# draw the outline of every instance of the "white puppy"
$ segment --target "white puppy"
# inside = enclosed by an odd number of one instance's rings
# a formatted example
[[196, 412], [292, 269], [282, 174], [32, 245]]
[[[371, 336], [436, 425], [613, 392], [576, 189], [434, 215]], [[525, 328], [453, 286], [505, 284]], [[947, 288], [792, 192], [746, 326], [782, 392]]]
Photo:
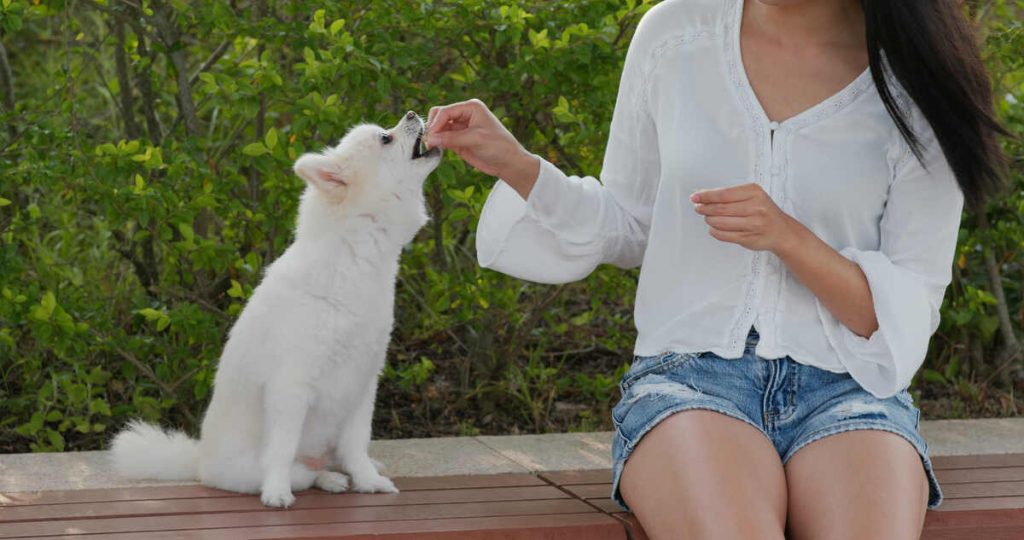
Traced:
[[300, 157], [294, 171], [308, 183], [300, 205], [295, 241], [268, 270], [232, 329], [219, 363], [212, 399], [203, 421], [200, 441], [135, 420], [112, 440], [111, 453], [116, 470], [127, 477], [175, 480], [197, 479], [210, 487], [260, 494], [263, 504], [285, 508], [295, 501], [292, 491], [316, 486], [333, 493], [349, 489], [349, 478], [324, 466], [348, 473], [354, 492], [397, 492], [393, 483], [379, 472], [367, 453], [378, 377], [383, 367], [393, 325], [394, 290], [401, 250], [428, 220], [422, 190], [424, 180], [440, 161], [439, 150], [424, 151], [422, 120], [412, 111], [391, 131], [373, 125], [356, 126], [333, 148]]

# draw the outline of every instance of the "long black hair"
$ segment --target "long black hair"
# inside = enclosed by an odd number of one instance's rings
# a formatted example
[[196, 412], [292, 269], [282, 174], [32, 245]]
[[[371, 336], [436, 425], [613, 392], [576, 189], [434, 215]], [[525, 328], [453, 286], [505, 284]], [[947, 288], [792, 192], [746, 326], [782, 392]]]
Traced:
[[994, 113], [991, 83], [982, 60], [971, 23], [965, 15], [960, 0], [861, 0], [865, 16], [867, 45], [871, 73], [882, 101], [903, 137], [918, 159], [922, 159], [922, 149], [917, 135], [910, 126], [905, 111], [900, 109], [886, 81], [884, 63], [910, 96], [930, 125], [971, 209], [980, 211], [987, 199], [1000, 192], [1008, 161], [997, 140], [998, 135], [1011, 135], [1000, 124]]

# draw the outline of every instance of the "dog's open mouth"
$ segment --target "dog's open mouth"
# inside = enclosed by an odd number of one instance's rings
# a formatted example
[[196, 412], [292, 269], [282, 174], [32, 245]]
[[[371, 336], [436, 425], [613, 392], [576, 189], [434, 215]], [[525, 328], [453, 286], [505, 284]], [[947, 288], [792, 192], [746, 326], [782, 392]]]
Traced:
[[422, 128], [417, 136], [413, 146], [413, 152], [411, 157], [413, 160], [425, 157], [434, 157], [440, 155], [440, 150], [436, 147], [428, 150], [423, 140], [424, 133]]

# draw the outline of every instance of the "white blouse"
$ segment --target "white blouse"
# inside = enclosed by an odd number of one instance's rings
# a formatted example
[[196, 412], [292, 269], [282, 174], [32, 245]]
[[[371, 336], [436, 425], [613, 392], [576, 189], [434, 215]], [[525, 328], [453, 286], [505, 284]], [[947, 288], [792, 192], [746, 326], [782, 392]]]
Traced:
[[[626, 268], [641, 266], [635, 305], [636, 355], [709, 351], [725, 358], [740, 358], [751, 325], [761, 334], [755, 353], [763, 358], [791, 357], [796, 362], [850, 375], [874, 396], [889, 397], [906, 387], [926, 356], [929, 340], [938, 326], [940, 305], [949, 282], [964, 198], [929, 125], [895, 81], [892, 85], [924, 147], [923, 167], [903, 140], [882, 104], [868, 70], [834, 96], [781, 123], [769, 122], [746, 77], [738, 48], [743, 0], [665, 0], [642, 19], [627, 54], [600, 178], [568, 176], [541, 158], [541, 172], [526, 202], [500, 179], [488, 196], [479, 222], [476, 243], [481, 266], [539, 283], [564, 283], [584, 278], [603, 262]], [[695, 190], [730, 186], [752, 181], [762, 186], [778, 206], [843, 255], [861, 267], [869, 283], [879, 327], [869, 338], [858, 336], [836, 319], [774, 254], [716, 240], [688, 199]]]

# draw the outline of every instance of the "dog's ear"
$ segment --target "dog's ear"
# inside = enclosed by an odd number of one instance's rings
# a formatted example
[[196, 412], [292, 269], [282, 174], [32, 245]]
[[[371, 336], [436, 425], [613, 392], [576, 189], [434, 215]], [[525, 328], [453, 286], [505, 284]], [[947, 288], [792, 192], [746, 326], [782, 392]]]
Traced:
[[334, 196], [343, 196], [347, 190], [349, 182], [345, 179], [345, 174], [338, 165], [337, 161], [326, 155], [314, 153], [307, 153], [300, 157], [294, 165], [294, 171], [309, 184]]

